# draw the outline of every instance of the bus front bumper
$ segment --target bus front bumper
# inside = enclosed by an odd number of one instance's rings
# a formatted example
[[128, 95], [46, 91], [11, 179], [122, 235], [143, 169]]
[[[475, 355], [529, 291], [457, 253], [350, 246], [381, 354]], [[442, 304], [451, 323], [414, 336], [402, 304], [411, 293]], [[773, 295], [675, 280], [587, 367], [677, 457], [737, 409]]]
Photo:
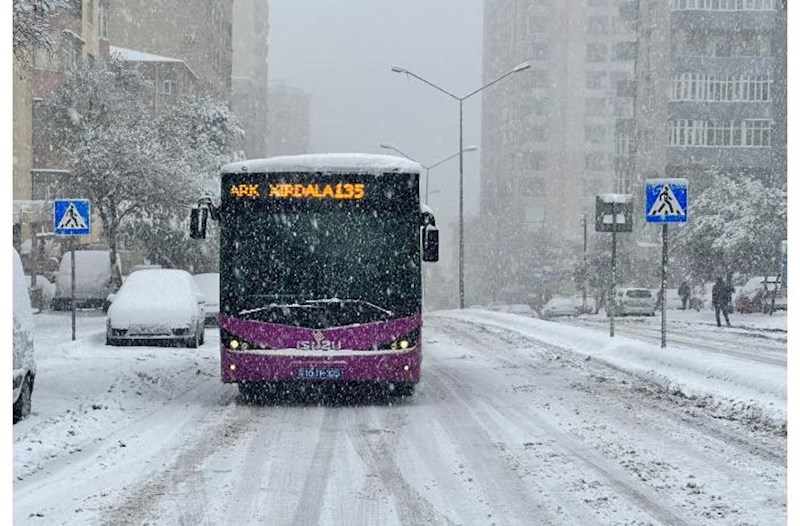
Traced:
[[405, 351], [333, 351], [322, 354], [300, 354], [295, 350], [257, 351], [233, 351], [222, 347], [221, 356], [221, 369], [223, 383], [273, 381], [337, 381], [418, 383], [420, 378], [421, 350], [418, 346]]

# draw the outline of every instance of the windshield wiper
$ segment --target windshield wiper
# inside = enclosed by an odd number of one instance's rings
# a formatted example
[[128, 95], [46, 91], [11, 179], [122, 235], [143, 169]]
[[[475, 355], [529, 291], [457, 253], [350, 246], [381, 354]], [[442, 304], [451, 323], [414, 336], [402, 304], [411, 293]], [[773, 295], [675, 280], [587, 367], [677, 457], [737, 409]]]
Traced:
[[314, 305], [308, 305], [306, 301], [302, 303], [280, 304], [275, 303], [265, 306], [252, 309], [248, 309], [240, 311], [238, 315], [243, 315], [252, 314], [278, 308], [318, 308]]
[[323, 299], [311, 300], [306, 300], [302, 303], [309, 304], [338, 304], [353, 303], [364, 304], [382, 312], [389, 316], [394, 316], [393, 311], [384, 308], [367, 301], [359, 299], [350, 299], [328, 298]]

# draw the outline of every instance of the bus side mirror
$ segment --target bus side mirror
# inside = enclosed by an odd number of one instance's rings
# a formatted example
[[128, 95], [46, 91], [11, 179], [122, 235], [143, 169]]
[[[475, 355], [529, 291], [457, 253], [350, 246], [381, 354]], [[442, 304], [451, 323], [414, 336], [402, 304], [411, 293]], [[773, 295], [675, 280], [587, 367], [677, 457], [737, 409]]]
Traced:
[[190, 238], [195, 239], [204, 239], [206, 236], [206, 229], [208, 217], [208, 212], [207, 208], [192, 208], [190, 218]]
[[423, 229], [423, 261], [430, 262], [437, 262], [439, 259], [439, 231], [435, 226], [429, 225]]

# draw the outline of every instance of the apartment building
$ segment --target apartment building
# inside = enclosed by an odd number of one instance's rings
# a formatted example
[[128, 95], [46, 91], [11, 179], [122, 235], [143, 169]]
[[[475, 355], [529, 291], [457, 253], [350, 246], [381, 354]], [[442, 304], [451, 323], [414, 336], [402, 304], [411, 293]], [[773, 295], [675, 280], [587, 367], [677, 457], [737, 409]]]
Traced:
[[772, 184], [786, 185], [786, 9], [784, 0], [641, 0], [639, 8], [639, 52], [637, 58], [636, 170], [640, 178], [659, 177], [686, 177], [695, 192], [700, 192], [711, 174], [758, 177]]
[[522, 61], [529, 61], [531, 68], [485, 91], [483, 95], [481, 170], [481, 214], [503, 231], [513, 233], [519, 244], [529, 243], [532, 235], [553, 239], [577, 241], [582, 237], [579, 221], [583, 213], [593, 214], [595, 196], [600, 193], [621, 191], [630, 175], [630, 165], [620, 161], [619, 155], [632, 136], [633, 100], [626, 89], [633, 77], [636, 47], [634, 22], [628, 13], [630, 2], [617, 0], [487, 0], [484, 5], [484, 81], [489, 82]]
[[161, 56], [171, 57], [183, 61], [199, 79], [202, 90], [220, 100], [230, 103], [231, 97], [233, 0], [115, 0], [108, 5], [107, 27], [115, 46]]
[[268, 156], [308, 153], [310, 136], [310, 109], [311, 99], [309, 94], [302, 89], [284, 84], [279, 82], [269, 88], [268, 109], [268, 129], [267, 150]]
[[269, 25], [267, 0], [235, 0], [233, 11], [233, 34], [234, 38], [232, 64], [232, 94], [231, 107], [245, 132], [243, 147], [247, 158], [256, 158], [265, 157], [267, 153], [268, 107], [268, 65], [267, 58]]

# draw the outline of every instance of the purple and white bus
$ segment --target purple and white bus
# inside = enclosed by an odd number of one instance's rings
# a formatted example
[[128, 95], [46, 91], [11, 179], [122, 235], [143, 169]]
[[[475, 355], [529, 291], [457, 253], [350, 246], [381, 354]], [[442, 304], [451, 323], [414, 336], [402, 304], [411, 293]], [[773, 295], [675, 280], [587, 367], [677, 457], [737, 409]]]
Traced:
[[222, 382], [238, 384], [241, 394], [249, 398], [256, 389], [278, 382], [378, 382], [388, 385], [394, 394], [411, 395], [420, 378], [421, 346], [422, 261], [438, 261], [438, 233], [431, 211], [420, 206], [419, 191], [420, 164], [399, 157], [365, 154], [323, 154], [288, 156], [238, 162], [222, 167], [221, 198], [218, 208], [205, 198], [191, 213], [191, 236], [204, 238], [208, 213], [220, 223], [220, 326]]

